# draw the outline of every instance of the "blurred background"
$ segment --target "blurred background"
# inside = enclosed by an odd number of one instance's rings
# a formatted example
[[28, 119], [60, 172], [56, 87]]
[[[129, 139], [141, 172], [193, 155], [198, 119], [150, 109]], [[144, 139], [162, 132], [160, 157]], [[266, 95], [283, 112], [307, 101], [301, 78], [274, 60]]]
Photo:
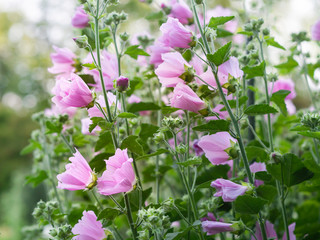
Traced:
[[[54, 77], [47, 72], [47, 68], [51, 66], [50, 55], [53, 45], [60, 47], [67, 47], [76, 52], [76, 47], [71, 38], [80, 34], [71, 27], [71, 19], [78, 4], [76, 0], [29, 0], [25, 1], [17, 0], [0, 0], [0, 240], [21, 240], [21, 227], [34, 223], [31, 214], [37, 200], [46, 198], [42, 185], [34, 189], [29, 186], [25, 185], [25, 176], [30, 173], [31, 165], [31, 155], [20, 156], [20, 150], [28, 144], [28, 140], [32, 130], [38, 127], [31, 119], [32, 113], [43, 110], [50, 106], [50, 90], [53, 86]], [[314, 0], [264, 0], [249, 0], [245, 1], [239, 0], [222, 0], [208, 2], [210, 6], [220, 5], [242, 11], [245, 7], [250, 16], [263, 16], [267, 25], [271, 28], [271, 32], [278, 42], [286, 47], [290, 46], [290, 33], [304, 30], [310, 33], [311, 26], [319, 18], [320, 0]], [[125, 26], [126, 30], [131, 36], [141, 32], [148, 31], [150, 27], [148, 22], [144, 17], [152, 11], [159, 11], [159, 7], [162, 1], [155, 3], [150, 6], [137, 0], [120, 0], [121, 6], [117, 9], [126, 11], [129, 15], [129, 20]], [[319, 47], [314, 43], [305, 45], [305, 50], [312, 52], [312, 57], [316, 59]], [[271, 50], [268, 58], [278, 64], [280, 60], [279, 50]], [[297, 104], [307, 105], [301, 93]], [[295, 82], [303, 81], [296, 75]]]

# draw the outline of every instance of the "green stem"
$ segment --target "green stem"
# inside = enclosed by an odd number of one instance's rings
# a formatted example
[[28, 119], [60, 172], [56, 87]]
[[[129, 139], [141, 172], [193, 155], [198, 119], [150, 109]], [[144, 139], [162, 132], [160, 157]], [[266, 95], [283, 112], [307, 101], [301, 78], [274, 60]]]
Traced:
[[61, 133], [61, 136], [64, 142], [67, 146], [72, 154], [76, 153], [76, 152], [73, 146], [71, 146], [69, 142], [64, 135], [64, 134]]
[[127, 194], [124, 194], [125, 203], [127, 211], [126, 211], [129, 224], [133, 235], [133, 239], [136, 240], [137, 240], [137, 232], [135, 228], [133, 220], [132, 215], [130, 204], [129, 197]]
[[115, 198], [111, 195], [109, 195], [109, 198], [119, 207], [120, 211], [122, 211], [123, 213], [127, 212], [125, 210]]
[[95, 190], [91, 190], [91, 192], [98, 205], [100, 209], [101, 212], [103, 210], [103, 206], [96, 195], [94, 191]]
[[[156, 157], [156, 164], [155, 168], [156, 178], [156, 203], [159, 204], [160, 198], [160, 181], [159, 166], [160, 158], [158, 154]], [[158, 104], [160, 107], [161, 103], [161, 86], [159, 82], [158, 87]], [[161, 111], [158, 111], [157, 120], [157, 126], [160, 126], [161, 124]], [[157, 146], [157, 149], [161, 148], [160, 147], [159, 143]]]
[[317, 159], [316, 160], [319, 165], [320, 158], [319, 147], [317, 140], [318, 139], [313, 138], [313, 140], [315, 148], [316, 155]]

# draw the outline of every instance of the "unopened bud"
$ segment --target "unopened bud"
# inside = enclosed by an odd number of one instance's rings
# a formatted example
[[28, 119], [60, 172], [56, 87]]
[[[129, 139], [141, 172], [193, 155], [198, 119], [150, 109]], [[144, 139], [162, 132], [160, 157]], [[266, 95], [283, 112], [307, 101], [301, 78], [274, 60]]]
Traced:
[[127, 91], [127, 89], [129, 85], [129, 79], [123, 76], [121, 76], [117, 79], [116, 84], [118, 92], [124, 92], [126, 89]]
[[81, 36], [73, 38], [74, 42], [76, 43], [79, 48], [85, 48], [89, 46], [88, 41], [88, 39], [86, 35], [82, 35], [84, 36]]

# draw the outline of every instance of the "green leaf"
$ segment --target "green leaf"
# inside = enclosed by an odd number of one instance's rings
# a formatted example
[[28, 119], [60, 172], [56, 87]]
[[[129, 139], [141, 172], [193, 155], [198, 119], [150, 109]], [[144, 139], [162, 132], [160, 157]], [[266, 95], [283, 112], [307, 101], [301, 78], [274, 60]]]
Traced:
[[275, 108], [267, 104], [258, 104], [254, 105], [251, 105], [246, 108], [244, 112], [246, 114], [250, 116], [261, 115], [269, 114], [273, 114], [278, 112]]
[[150, 154], [144, 155], [136, 158], [135, 160], [137, 160], [137, 161], [142, 159], [146, 159], [154, 156], [160, 155], [164, 153], [168, 153], [169, 151], [166, 149], [159, 148], [161, 149], [157, 149], [156, 152], [154, 152]]
[[318, 139], [320, 140], [320, 132], [303, 131], [297, 133], [300, 134], [300, 135], [313, 138]]
[[38, 148], [38, 149], [42, 149], [42, 147], [40, 143], [33, 140], [30, 140], [30, 142], [27, 146], [22, 149], [20, 153], [21, 155], [25, 155], [30, 153], [34, 151], [34, 150]]
[[299, 66], [298, 62], [294, 60], [292, 56], [290, 56], [289, 58], [288, 56], [287, 62], [280, 64], [279, 64], [273, 67], [283, 70], [285, 70], [285, 72], [289, 72], [293, 70], [295, 67]]
[[157, 105], [151, 102], [142, 102], [138, 103], [135, 103], [131, 104], [128, 110], [128, 112], [134, 113], [136, 112], [143, 111], [160, 110], [161, 108]]
[[121, 212], [119, 209], [113, 208], [106, 208], [100, 212], [98, 216], [98, 220], [104, 219], [109, 220], [113, 220], [122, 213]]
[[93, 75], [87, 74], [79, 74], [78, 76], [82, 78], [83, 81], [87, 84], [94, 84], [95, 82]]
[[102, 118], [100, 117], [93, 117], [90, 119], [92, 123], [89, 125], [89, 132], [91, 133], [96, 126], [101, 122], [102, 122], [106, 121]]
[[320, 68], [320, 62], [318, 62], [314, 64], [309, 63], [311, 64], [307, 64], [308, 75], [314, 80], [314, 74], [316, 69]]
[[117, 114], [117, 118], [137, 118], [138, 116], [132, 113], [127, 112], [124, 112], [120, 113], [118, 116]]
[[38, 172], [37, 175], [32, 175], [28, 176], [24, 179], [26, 179], [26, 184], [32, 184], [33, 187], [35, 187], [41, 183], [46, 179], [48, 178], [48, 176], [46, 172], [47, 171], [42, 170]]
[[104, 131], [106, 132], [101, 132], [101, 134], [99, 136], [98, 140], [96, 144], [95, 149], [96, 152], [102, 149], [103, 147], [109, 154], [111, 151], [111, 154], [114, 150], [113, 142], [111, 134], [109, 131]]
[[[296, 225], [294, 233], [298, 236], [310, 235], [314, 233], [319, 233], [320, 226], [319, 219], [320, 206], [319, 202], [318, 202], [314, 200], [305, 200], [301, 205], [297, 207], [296, 211], [298, 215], [296, 223]], [[313, 238], [310, 236], [311, 237], [306, 239], [320, 239], [318, 238]]]
[[167, 115], [165, 114], [170, 114], [181, 109], [172, 107], [168, 106], [164, 106], [166, 107], [162, 107], [161, 110], [162, 114]]
[[129, 55], [131, 57], [136, 60], [137, 60], [138, 56], [139, 55], [148, 56], [150, 55], [143, 50], [139, 48], [139, 45], [134, 45], [129, 47], [128, 47], [124, 53], [125, 54]]
[[230, 122], [225, 120], [219, 119], [221, 120], [212, 120], [205, 124], [194, 127], [193, 126], [193, 130], [198, 131], [205, 132], [209, 131], [207, 132], [213, 133], [225, 131], [229, 131]]
[[184, 59], [188, 62], [190, 62], [193, 56], [193, 55], [190, 49], [187, 49], [182, 55]]
[[246, 75], [246, 79], [250, 79], [256, 77], [262, 77], [264, 76], [265, 68], [265, 63], [263, 60], [259, 65], [253, 66], [246, 66], [242, 68], [243, 71]]
[[155, 125], [144, 123], [141, 124], [141, 129], [139, 135], [139, 136], [143, 141], [147, 141], [150, 137], [152, 138], [154, 134], [158, 131], [159, 127]]
[[222, 64], [228, 60], [229, 58], [231, 48], [232, 44], [232, 42], [228, 42], [227, 44], [221, 47], [215, 52], [212, 54], [207, 54], [207, 58], [210, 62], [214, 63], [215, 66], [218, 66]]
[[188, 160], [184, 162], [179, 162], [176, 164], [183, 166], [183, 167], [187, 167], [195, 165], [200, 165], [202, 163], [202, 159], [199, 159], [195, 160]]
[[288, 153], [283, 155], [283, 159], [282, 163], [278, 163], [270, 164], [267, 165], [267, 170], [273, 177], [281, 182], [283, 178], [283, 184], [284, 184], [289, 187], [300, 183], [309, 179], [313, 177], [313, 173], [306, 168], [301, 160], [295, 155], [291, 153]]
[[47, 129], [46, 134], [56, 133], [60, 134], [63, 128], [62, 124], [59, 122], [54, 122], [54, 123], [50, 121], [46, 121], [46, 127]]
[[246, 36], [251, 36], [254, 34], [252, 32], [244, 31], [239, 31], [241, 32], [237, 32], [237, 34], [248, 35]]
[[264, 207], [264, 205], [268, 203], [268, 201], [264, 199], [259, 197], [255, 197], [247, 195], [237, 197], [234, 203], [236, 213], [237, 212], [243, 214], [258, 214], [260, 210]]
[[[139, 190], [135, 189], [137, 190], [132, 191], [129, 193], [128, 194], [132, 212], [138, 211], [139, 209]], [[142, 191], [142, 203], [144, 204], [145, 202], [151, 194], [152, 192], [152, 187], [150, 187]], [[123, 203], [123, 200], [120, 202]], [[122, 205], [123, 207], [123, 204]]]
[[96, 65], [93, 63], [86, 63], [81, 65], [84, 67], [90, 68], [88, 69], [91, 70], [96, 69]]
[[310, 130], [310, 128], [306, 126], [300, 125], [302, 124], [298, 124], [294, 126], [289, 129], [291, 131], [306, 131]]
[[260, 186], [256, 188], [256, 190], [258, 197], [260, 197], [266, 200], [270, 203], [272, 203], [274, 199], [277, 195], [277, 190], [274, 186], [270, 185], [260, 185]]
[[196, 184], [199, 185], [206, 182], [211, 181], [211, 182], [216, 179], [219, 178], [227, 178], [227, 174], [230, 169], [230, 166], [226, 164], [224, 165], [219, 165], [213, 166], [207, 169], [198, 176], [196, 180]]
[[304, 160], [303, 163], [308, 169], [314, 173], [320, 173], [320, 167], [319, 165], [315, 160], [311, 152], [307, 152], [305, 153], [304, 153], [302, 157], [303, 157]]
[[266, 44], [269, 46], [271, 46], [284, 50], [286, 50], [284, 47], [274, 40], [274, 37], [265, 37]]
[[129, 136], [122, 141], [120, 148], [123, 149], [127, 148], [127, 149], [133, 153], [134, 153], [138, 155], [143, 155], [144, 153], [143, 147], [142, 147], [140, 143], [136, 142], [138, 141], [136, 140], [140, 138], [137, 136], [132, 135], [130, 136]]
[[255, 175], [255, 179], [257, 180], [261, 180], [265, 182], [263, 183], [270, 182], [272, 181], [272, 176], [266, 172], [264, 171], [260, 171], [262, 172], [256, 172]]
[[[243, 105], [247, 102], [248, 98], [247, 96], [242, 96], [238, 99], [239, 107]], [[236, 108], [237, 106], [237, 101], [232, 99], [233, 100], [227, 100], [229, 104], [230, 107], [232, 108]], [[219, 110], [221, 111], [226, 111], [226, 108], [224, 107]], [[221, 104], [223, 104], [222, 102]]]
[[249, 161], [250, 161], [254, 159], [260, 159], [260, 162], [267, 162], [269, 159], [270, 158], [269, 155], [264, 148], [259, 147], [255, 146], [246, 146], [245, 148], [247, 155]]
[[234, 20], [234, 16], [222, 16], [218, 17], [211, 17], [210, 21], [209, 22], [208, 27], [213, 28], [217, 27], [217, 26], [225, 24], [227, 22], [232, 20], [233, 18]]
[[273, 93], [270, 99], [272, 101], [278, 106], [281, 112], [284, 116], [287, 116], [287, 109], [285, 101], [285, 99], [290, 93], [290, 91], [286, 90], [280, 90], [274, 93]]
[[215, 37], [220, 38], [228, 37], [233, 35], [233, 33], [228, 31], [221, 28], [217, 28], [216, 31], [217, 36]]

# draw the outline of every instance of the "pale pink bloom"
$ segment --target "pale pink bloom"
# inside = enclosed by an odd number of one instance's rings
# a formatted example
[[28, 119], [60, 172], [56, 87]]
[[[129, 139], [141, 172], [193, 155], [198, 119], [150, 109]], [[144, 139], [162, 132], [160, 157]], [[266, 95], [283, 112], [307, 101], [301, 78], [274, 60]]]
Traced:
[[49, 110], [49, 108], [45, 109], [44, 115], [45, 114], [47, 116], [56, 116], [56, 117], [60, 115], [67, 114], [71, 119], [74, 116], [77, 110], [78, 109], [74, 107], [64, 108], [58, 107], [57, 105], [53, 104]]
[[[293, 223], [288, 226], [290, 240], [296, 240], [296, 237], [294, 233], [295, 228], [296, 224], [297, 223]], [[283, 240], [287, 240], [286, 234], [284, 232], [283, 239]]]
[[[212, 16], [213, 17], [229, 16], [233, 16], [231, 9], [227, 8], [223, 8], [223, 7], [219, 5], [212, 9], [207, 11], [206, 16], [206, 24], [208, 24]], [[236, 20], [231, 20], [224, 25], [226, 30], [233, 33], [236, 31], [237, 27], [238, 24]]]
[[[104, 118], [104, 116], [102, 112], [100, 111], [96, 105], [94, 105], [94, 106], [88, 109], [88, 113], [90, 118], [95, 117], [100, 117]], [[107, 94], [107, 98], [109, 106], [109, 107], [114, 106], [115, 106], [116, 101], [116, 97], [113, 93], [109, 92]], [[104, 96], [100, 95], [95, 101], [104, 109], [106, 114], [106, 105], [105, 101]], [[119, 100], [117, 104], [117, 109], [120, 110], [121, 110], [121, 106]]]
[[203, 66], [204, 68], [203, 62], [199, 57], [195, 55], [195, 57], [194, 55], [190, 62], [189, 63], [194, 69], [197, 75], [200, 75], [204, 73], [204, 71]]
[[[101, 59], [101, 65], [104, 82], [106, 90], [112, 90], [114, 85], [113, 81], [117, 79], [119, 75], [118, 74], [118, 68], [117, 57], [113, 54], [110, 53], [105, 50], [102, 50], [100, 55]], [[101, 79], [100, 78], [99, 71], [96, 69], [88, 70], [90, 69], [85, 67], [84, 69], [84, 73], [89, 74], [93, 76], [95, 81], [95, 84], [90, 84], [96, 88], [96, 91], [102, 91]], [[87, 54], [89, 55], [84, 59], [83, 63], [93, 63], [93, 60], [91, 54]], [[94, 55], [95, 59], [97, 59], [97, 57], [96, 53], [92, 54]]]
[[[275, 230], [273, 224], [268, 221], [266, 221], [265, 226], [265, 227], [267, 238], [275, 238], [277, 240], [277, 235]], [[259, 223], [256, 223], [256, 230], [255, 235], [257, 239], [258, 240], [263, 240], [263, 239], [260, 226]], [[255, 239], [252, 235], [251, 240], [255, 240]]]
[[207, 235], [213, 235], [224, 232], [228, 232], [233, 231], [232, 224], [230, 223], [221, 222], [217, 221], [202, 221], [202, 228], [204, 232], [207, 232]]
[[195, 139], [192, 143], [192, 146], [194, 150], [196, 155], [199, 156], [203, 155], [204, 152], [203, 152], [202, 148], [198, 145], [199, 139]]
[[235, 183], [231, 181], [220, 178], [221, 179], [217, 179], [211, 183], [211, 187], [215, 188], [216, 189], [216, 193], [214, 195], [215, 197], [219, 197], [221, 196], [224, 202], [233, 202], [238, 196], [243, 195], [244, 195], [247, 190], [247, 187]]
[[178, 19], [182, 24], [187, 24], [191, 21], [193, 20], [193, 15], [191, 10], [187, 4], [182, 0], [171, 0], [169, 4], [168, 5], [171, 9], [171, 11], [169, 15], [167, 16]]
[[101, 222], [97, 220], [97, 217], [93, 211], [83, 211], [83, 215], [82, 217], [74, 227], [73, 226], [72, 233], [76, 236], [71, 239], [78, 240], [102, 240], [106, 238], [107, 237]]
[[117, 148], [115, 155], [106, 160], [106, 169], [103, 174], [98, 180], [98, 190], [100, 194], [105, 195], [111, 195], [124, 192], [130, 192], [135, 184], [136, 180], [134, 171], [132, 165], [133, 159], [128, 157], [127, 149], [122, 150]]
[[173, 48], [190, 48], [190, 45], [193, 40], [193, 36], [192, 33], [181, 24], [178, 19], [173, 18], [169, 17], [166, 23], [163, 23], [160, 28], [160, 30], [163, 34], [159, 40], [166, 46]]
[[[278, 80], [273, 83], [273, 86], [272, 93], [274, 93], [280, 90], [286, 90], [290, 91], [290, 94], [286, 96], [285, 100], [291, 100], [295, 98], [296, 96], [295, 87], [295, 83], [290, 79], [279, 78]], [[270, 92], [272, 87], [272, 83], [270, 83], [269, 86], [269, 92]]]
[[320, 41], [320, 20], [319, 20], [312, 26], [311, 31], [311, 35], [313, 40]]
[[217, 165], [222, 164], [228, 161], [229, 160], [229, 156], [226, 151], [228, 148], [233, 147], [231, 143], [235, 143], [238, 141], [237, 140], [230, 136], [231, 135], [227, 132], [218, 132], [216, 133], [211, 135], [207, 135], [200, 138], [200, 140], [198, 144], [203, 150], [207, 158], [212, 164]]
[[73, 27], [78, 28], [84, 28], [88, 26], [89, 18], [88, 14], [85, 11], [83, 6], [79, 6], [76, 10], [76, 11], [71, 21]]
[[72, 157], [69, 158], [70, 163], [65, 166], [66, 170], [65, 172], [58, 175], [57, 176], [58, 182], [58, 186], [57, 187], [61, 189], [66, 189], [71, 191], [78, 190], [83, 190], [94, 187], [95, 181], [96, 181], [95, 176], [92, 170], [87, 162], [78, 150], [76, 148], [76, 153], [74, 153]]
[[84, 118], [82, 119], [81, 120], [81, 130], [82, 134], [87, 135], [96, 135], [97, 132], [102, 130], [101, 129], [99, 126], [97, 126], [92, 130], [92, 132], [89, 131], [89, 127], [92, 123], [91, 119], [89, 118]]
[[164, 45], [162, 42], [158, 41], [156, 41], [153, 45], [149, 47], [150, 53], [150, 64], [153, 64], [155, 67], [156, 69], [162, 62], [163, 64], [162, 54], [167, 53], [168, 53], [173, 49], [169, 47]]
[[[252, 173], [260, 172], [262, 171], [266, 171], [266, 167], [265, 163], [261, 162], [254, 162], [254, 163], [249, 166], [251, 167], [249, 167]], [[254, 182], [256, 187], [257, 187], [263, 184], [264, 182], [261, 180], [255, 180], [255, 182]]]
[[174, 89], [172, 98], [170, 99], [171, 105], [171, 107], [179, 108], [185, 110], [191, 111], [196, 113], [200, 110], [204, 108], [205, 108], [205, 104], [191, 88], [183, 83], [178, 83], [175, 87]]
[[73, 66], [75, 63], [74, 59], [76, 59], [76, 55], [70, 50], [67, 48], [59, 48], [55, 46], [52, 47], [55, 51], [55, 53], [51, 53], [51, 55], [50, 55], [53, 65], [52, 67], [48, 68], [48, 71], [53, 74], [65, 74], [67, 75], [74, 72], [75, 71], [75, 67]]
[[171, 223], [171, 227], [174, 227], [179, 228], [180, 226], [180, 222], [179, 221], [175, 221]]
[[127, 99], [127, 100], [129, 104], [136, 103], [137, 103], [141, 102], [141, 98], [133, 94]]
[[176, 52], [171, 52], [169, 53], [162, 54], [163, 63], [161, 63], [155, 71], [155, 73], [158, 77], [161, 84], [166, 87], [174, 87], [179, 83], [184, 83], [184, 80], [179, 77], [186, 71], [185, 66], [190, 67], [191, 67], [182, 56], [180, 53]]
[[78, 75], [71, 73], [69, 78], [62, 78], [59, 80], [57, 80], [52, 92], [55, 96], [51, 99], [57, 106], [62, 108], [77, 107], [85, 107], [93, 100], [91, 91], [86, 84]]
[[296, 108], [292, 101], [290, 100], [285, 100], [285, 102], [287, 109], [289, 115], [292, 115], [296, 113]]

